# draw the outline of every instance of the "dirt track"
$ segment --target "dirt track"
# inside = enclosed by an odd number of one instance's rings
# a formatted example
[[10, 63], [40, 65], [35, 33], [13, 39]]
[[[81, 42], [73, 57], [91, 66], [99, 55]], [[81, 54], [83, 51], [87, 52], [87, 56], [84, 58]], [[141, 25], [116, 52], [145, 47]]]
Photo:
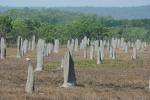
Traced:
[[[135, 62], [128, 60], [122, 60], [123, 64], [117, 64], [117, 67], [108, 67], [104, 65], [103, 67], [91, 68], [80, 68], [76, 67], [77, 84], [79, 85], [75, 86], [77, 87], [66, 89], [58, 87], [63, 83], [63, 74], [62, 69], [58, 68], [59, 67], [55, 68], [45, 68], [45, 70], [41, 72], [36, 74], [35, 93], [31, 94], [28, 94], [24, 92], [25, 82], [26, 84], [27, 69], [27, 65], [25, 59], [25, 57], [28, 57], [32, 59], [34, 67], [36, 65], [35, 52], [29, 52], [26, 56], [20, 59], [16, 59], [16, 50], [11, 48], [10, 48], [6, 50], [8, 51], [6, 60], [0, 60], [0, 100], [150, 100], [150, 93], [148, 89], [148, 82], [150, 74], [150, 49], [145, 50], [144, 53], [139, 54], [140, 58], [140, 62]], [[54, 62], [60, 62], [64, 50], [62, 50], [61, 53], [57, 54], [52, 54], [48, 57], [45, 58], [45, 65]], [[83, 59], [78, 56], [74, 59], [79, 59], [79, 60]], [[84, 53], [80, 52], [75, 55], [83, 54]], [[129, 54], [127, 56], [122, 58], [129, 58]], [[123, 56], [121, 52], [119, 56], [119, 57]]]

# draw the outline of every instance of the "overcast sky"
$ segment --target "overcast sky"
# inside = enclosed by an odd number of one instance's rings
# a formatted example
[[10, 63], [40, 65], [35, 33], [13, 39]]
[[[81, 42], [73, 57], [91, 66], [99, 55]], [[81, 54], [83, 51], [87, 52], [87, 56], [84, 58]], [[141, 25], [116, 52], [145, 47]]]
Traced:
[[31, 6], [29, 7], [34, 6], [34, 7], [37, 6], [48, 7], [63, 6], [98, 6], [103, 7], [108, 6], [106, 7], [118, 6], [122, 7], [123, 6], [137, 6], [146, 5], [150, 5], [150, 0], [0, 0], [0, 5], [3, 6], [27, 6], [25, 7], [29, 6], [27, 7]]

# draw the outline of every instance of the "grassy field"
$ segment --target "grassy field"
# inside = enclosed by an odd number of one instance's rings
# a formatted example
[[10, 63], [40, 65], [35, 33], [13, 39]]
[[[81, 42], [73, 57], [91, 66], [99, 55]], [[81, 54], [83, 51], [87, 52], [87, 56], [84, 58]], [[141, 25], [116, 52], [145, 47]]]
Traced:
[[66, 88], [60, 88], [63, 82], [63, 71], [60, 67], [61, 63], [61, 59], [64, 54], [66, 50], [62, 48], [58, 54], [51, 53], [48, 57], [45, 57], [44, 70], [41, 72], [36, 72], [35, 92], [33, 94], [29, 94], [25, 93], [24, 88], [26, 83], [27, 71], [28, 67], [25, 58], [28, 57], [32, 59], [33, 65], [35, 68], [36, 64], [36, 60], [35, 53], [37, 52], [30, 51], [23, 57], [20, 59], [16, 59], [16, 49], [12, 48], [7, 48], [7, 60], [0, 60], [0, 100], [150, 100], [150, 92], [148, 89], [148, 84], [150, 73], [150, 47], [143, 51], [138, 53], [138, 57], [136, 61], [131, 60], [131, 53], [125, 54], [122, 50], [118, 49], [117, 52], [117, 59], [113, 60], [109, 59], [109, 55], [107, 49], [105, 53], [106, 56], [103, 64], [97, 65], [95, 59], [90, 61], [89, 56], [89, 50], [88, 53], [88, 58], [86, 59], [83, 58], [83, 50], [79, 51], [74, 54], [75, 65], [77, 82], [77, 86], [73, 88], [64, 89]]

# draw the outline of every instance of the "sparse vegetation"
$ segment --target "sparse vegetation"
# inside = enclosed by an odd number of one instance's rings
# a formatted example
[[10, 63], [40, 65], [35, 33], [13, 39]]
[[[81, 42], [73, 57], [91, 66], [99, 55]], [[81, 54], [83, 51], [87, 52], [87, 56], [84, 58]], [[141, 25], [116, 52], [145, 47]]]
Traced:
[[[85, 14], [77, 12], [70, 12], [53, 9], [43, 9], [24, 8], [20, 9], [11, 9], [0, 13], [0, 37], [4, 37], [1, 41], [1, 55], [6, 53], [6, 59], [0, 59], [0, 100], [64, 100], [150, 100], [150, 92], [148, 88], [150, 71], [149, 69], [150, 61], [150, 48], [148, 44], [145, 50], [146, 44], [144, 41], [150, 42], [150, 19], [135, 19], [129, 20], [123, 19], [119, 20], [111, 17], [103, 17], [93, 14]], [[32, 81], [34, 77], [31, 78], [32, 82], [30, 86], [36, 85], [33, 94], [26, 93], [24, 89], [27, 78], [27, 63], [25, 62], [25, 58], [30, 58], [32, 62], [28, 63], [33, 66], [33, 69], [30, 65], [29, 75], [29, 79], [34, 73], [36, 81]], [[59, 88], [63, 83], [63, 79], [67, 79], [65, 86], [69, 86], [71, 84], [66, 84], [73, 78], [74, 82], [70, 82], [73, 86], [77, 85], [73, 88]], [[65, 57], [63, 67], [66, 65], [64, 72], [65, 78], [63, 76], [63, 69], [60, 68], [63, 56], [67, 50], [70, 50]], [[94, 60], [90, 60], [89, 46], [94, 42], [93, 50]], [[79, 49], [74, 52], [75, 44], [80, 45]], [[6, 38], [7, 49], [2, 48], [5, 43], [3, 42]], [[42, 42], [38, 45], [34, 44], [39, 40]], [[39, 63], [38, 71], [34, 70]], [[33, 38], [31, 44], [31, 39], [34, 34], [36, 39]], [[77, 37], [78, 42], [72, 42]], [[101, 40], [99, 45], [98, 41], [91, 41], [94, 40]], [[17, 48], [16, 50], [16, 43], [18, 37]], [[143, 51], [139, 51], [140, 47]], [[96, 62], [98, 58], [99, 63]], [[122, 46], [121, 43], [121, 39], [122, 37]], [[35, 47], [32, 50], [31, 47]], [[72, 73], [70, 70], [72, 67]], [[134, 55], [134, 61], [133, 58], [133, 53]], [[74, 63], [75, 65], [75, 71], [74, 68]], [[71, 39], [72, 41], [67, 41]], [[134, 45], [135, 49], [133, 50]]]
[[[123, 99], [134, 100], [131, 98], [145, 98], [149, 99], [150, 95], [148, 89], [149, 65], [149, 61], [150, 57], [149, 54], [150, 52], [148, 47], [144, 54], [138, 53], [142, 55], [138, 57], [136, 61], [132, 61], [129, 55], [125, 55], [121, 52], [117, 55], [121, 57], [124, 56], [124, 58], [119, 58], [115, 60], [111, 60], [106, 57], [103, 64], [97, 65], [95, 60], [90, 61], [89, 59], [85, 60], [82, 56], [77, 60], [75, 62], [77, 81], [77, 87], [68, 89], [63, 89], [58, 87], [63, 83], [63, 73], [60, 67], [60, 63], [62, 56], [61, 54], [54, 55], [52, 54], [48, 57], [45, 58], [45, 63], [44, 70], [36, 75], [35, 92], [31, 95], [24, 93], [24, 89], [26, 81], [27, 69], [27, 65], [25, 62], [25, 56], [18, 61], [14, 56], [15, 56], [16, 49], [8, 48], [8, 55], [7, 53], [8, 58], [4, 61], [5, 60], [0, 60], [0, 85], [1, 83], [0, 90], [0, 99], [3, 100], [10, 100], [8, 99], [15, 100], [19, 99], [27, 100], [25, 99], [32, 100], [38, 100], [45, 99], [43, 100], [54, 99], [63, 100], [68, 99], [72, 99], [76, 98], [78, 100], [90, 100], [94, 98], [96, 99], [100, 98], [105, 99], [116, 99], [118, 98]], [[30, 56], [32, 59], [35, 68], [36, 62], [35, 55], [32, 51], [26, 55], [26, 57]], [[76, 55], [80, 55], [81, 52], [77, 52]], [[61, 53], [65, 51], [61, 51]]]

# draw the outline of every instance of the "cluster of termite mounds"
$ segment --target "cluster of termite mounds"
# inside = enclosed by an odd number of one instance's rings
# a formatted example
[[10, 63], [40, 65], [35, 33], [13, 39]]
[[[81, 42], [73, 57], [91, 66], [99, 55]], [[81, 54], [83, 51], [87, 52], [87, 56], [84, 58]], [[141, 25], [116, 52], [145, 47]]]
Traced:
[[[83, 50], [83, 56], [86, 60], [89, 54], [89, 57], [91, 60], [96, 60], [96, 63], [99, 64], [103, 63], [105, 59], [105, 51], [107, 50], [109, 54], [109, 58], [113, 60], [115, 60], [117, 57], [117, 49], [119, 49], [123, 50], [126, 54], [130, 52], [128, 51], [131, 50], [131, 58], [132, 60], [136, 60], [137, 58], [137, 53], [138, 51], [142, 51], [147, 47], [147, 43], [138, 39], [137, 40], [133, 42], [129, 41], [125, 41], [124, 38], [113, 38], [109, 40], [91, 40], [85, 36], [82, 40], [74, 39], [68, 40], [66, 44], [65, 45], [67, 49], [67, 50], [65, 54], [62, 58], [60, 67], [63, 68], [64, 83], [59, 87], [66, 87], [64, 88], [71, 87], [72, 87], [76, 85], [76, 78], [74, 64], [74, 53], [80, 50]], [[55, 39], [53, 43], [48, 42], [48, 44], [45, 40], [41, 39], [37, 39], [39, 40], [36, 42], [36, 38], [34, 35], [31, 40], [24, 39], [20, 36], [18, 36], [17, 43], [16, 58], [19, 59], [25, 55], [28, 51], [29, 50], [36, 51], [36, 59], [37, 61], [35, 69], [34, 68], [30, 59], [31, 58], [26, 58], [28, 66], [28, 72], [25, 90], [27, 93], [31, 93], [34, 91], [35, 79], [35, 72], [39, 72], [43, 70], [44, 61], [44, 57], [47, 56], [48, 56], [52, 53], [59, 53], [60, 45], [60, 43], [58, 39]], [[6, 40], [2, 37], [1, 36], [0, 47], [0, 51], [1, 59], [6, 59], [6, 52], [7, 54], [6, 47]]]
[[[63, 59], [63, 67], [62, 65], [64, 75], [63, 75], [64, 77], [64, 81], [62, 85], [59, 87], [63, 87], [66, 88], [71, 87], [76, 85], [76, 79], [74, 66], [74, 62], [71, 54], [69, 50], [68, 50], [64, 56]], [[26, 85], [25, 90], [27, 93], [32, 93], [34, 90], [35, 77], [34, 73], [37, 71], [42, 71], [40, 70], [35, 69], [34, 71], [31, 60], [28, 58], [26, 58], [28, 65], [28, 72]]]

